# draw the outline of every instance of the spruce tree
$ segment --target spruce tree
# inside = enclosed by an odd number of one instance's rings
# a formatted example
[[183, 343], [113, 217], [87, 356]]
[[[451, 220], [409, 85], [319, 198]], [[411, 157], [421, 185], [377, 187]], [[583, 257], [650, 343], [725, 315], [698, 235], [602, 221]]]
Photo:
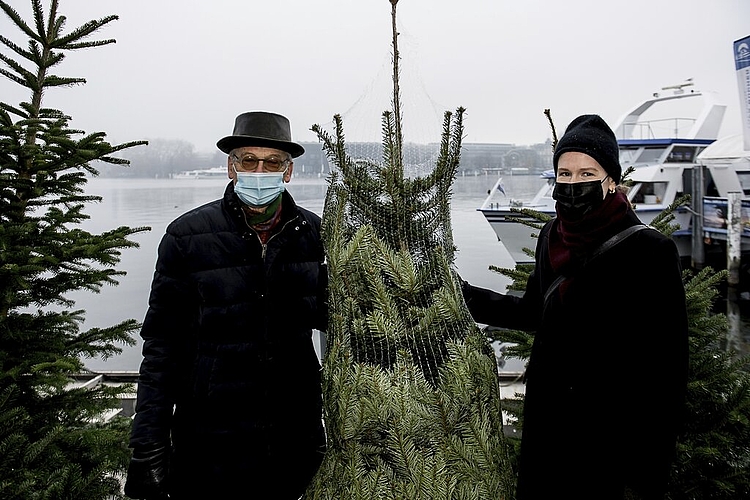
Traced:
[[728, 273], [705, 268], [693, 276], [691, 272], [686, 273], [686, 293], [689, 321], [689, 377], [685, 429], [678, 439], [678, 455], [672, 471], [668, 499], [673, 500], [730, 500], [750, 499], [750, 370], [750, 358], [738, 356], [724, 347], [729, 329], [727, 316], [712, 312], [719, 295], [718, 288]]
[[52, 0], [46, 16], [39, 0], [32, 0], [33, 22], [27, 23], [7, 2], [0, 0], [0, 7], [28, 42], [25, 48], [13, 42], [7, 33], [0, 35], [2, 45], [0, 75], [29, 91], [29, 100], [16, 106], [1, 101], [0, 107], [0, 499], [97, 499], [121, 497], [120, 479], [129, 459], [127, 444], [130, 420], [121, 417], [105, 423], [100, 417], [108, 410], [119, 407], [118, 388], [70, 389], [71, 375], [83, 370], [82, 357], [108, 357], [121, 352], [121, 345], [134, 345], [133, 333], [139, 326], [135, 320], [125, 320], [110, 327], [81, 330], [85, 315], [68, 296], [73, 291], [99, 292], [103, 285], [114, 285], [124, 272], [116, 269], [122, 250], [138, 246], [128, 237], [147, 228], [120, 227], [100, 234], [89, 233], [79, 226], [86, 218], [83, 206], [101, 199], [85, 193], [86, 174], [97, 175], [92, 161], [123, 165], [128, 162], [111, 155], [141, 142], [110, 145], [102, 132], [88, 133], [70, 127], [71, 118], [62, 111], [44, 106], [44, 98], [57, 89], [85, 83], [83, 78], [60, 76], [52, 72], [71, 51], [111, 44], [115, 40], [90, 40], [91, 36], [118, 17], [109, 16], [64, 32], [66, 18], [58, 13], [58, 1]]
[[433, 171], [425, 177], [407, 178], [405, 174], [398, 83], [398, 54], [395, 15], [397, 0], [392, 0], [394, 83], [392, 110], [382, 114], [383, 162], [348, 156], [341, 117], [336, 114], [334, 137], [314, 126], [326, 152], [339, 170], [331, 176], [323, 214], [323, 233], [329, 268], [329, 309], [328, 348], [323, 368], [324, 414], [329, 445], [323, 463], [308, 490], [307, 499], [511, 499], [514, 483], [509, 467], [503, 434], [497, 368], [487, 338], [482, 335], [463, 302], [454, 269], [454, 250], [450, 221], [450, 192], [459, 162], [464, 109], [445, 113], [439, 154]]

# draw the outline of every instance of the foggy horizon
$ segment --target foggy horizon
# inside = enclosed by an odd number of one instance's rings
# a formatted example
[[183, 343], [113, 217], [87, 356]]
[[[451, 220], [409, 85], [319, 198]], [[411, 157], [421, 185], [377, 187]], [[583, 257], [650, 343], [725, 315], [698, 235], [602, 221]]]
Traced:
[[[44, 105], [62, 110], [72, 117], [71, 126], [88, 132], [105, 131], [111, 143], [145, 140], [182, 140], [194, 145], [196, 154], [213, 154], [217, 140], [231, 133], [235, 115], [252, 110], [276, 111], [290, 118], [293, 141], [311, 143], [318, 141], [310, 129], [315, 123], [328, 128], [334, 114], [342, 114], [348, 140], [380, 141], [380, 115], [391, 107], [391, 6], [388, 0], [321, 0], [315, 3], [284, 0], [256, 5], [220, 0], [214, 2], [129, 0], [59, 0], [59, 13], [67, 17], [66, 33], [88, 20], [116, 14], [120, 18], [102, 28], [91, 40], [115, 39], [117, 43], [70, 53], [52, 73], [87, 79], [87, 85], [47, 91]], [[550, 108], [558, 133], [578, 114], [598, 113], [611, 125], [630, 107], [661, 88], [693, 78], [696, 89], [713, 92], [728, 106], [719, 136], [741, 133], [738, 88], [731, 43], [750, 34], [750, 3], [746, 0], [664, 0], [660, 2], [641, 0], [602, 2], [594, 0], [502, 2], [427, 0], [401, 0], [397, 5], [405, 141], [439, 142], [443, 112], [466, 107], [464, 143], [507, 143], [525, 146], [541, 143], [552, 136], [543, 110]], [[28, 99], [28, 90], [0, 77], [2, 100], [12, 105]], [[0, 18], [0, 33], [26, 48], [26, 39], [4, 14]], [[31, 1], [13, 0], [13, 6], [26, 21], [30, 21]], [[50, 2], [41, 1], [46, 12]]]

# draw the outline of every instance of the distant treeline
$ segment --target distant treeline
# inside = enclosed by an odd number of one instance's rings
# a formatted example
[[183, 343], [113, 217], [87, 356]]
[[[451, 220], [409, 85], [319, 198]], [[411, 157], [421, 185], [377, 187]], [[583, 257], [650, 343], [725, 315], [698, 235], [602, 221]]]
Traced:
[[[149, 145], [129, 149], [121, 155], [130, 161], [130, 165], [126, 167], [104, 164], [95, 165], [102, 177], [168, 178], [177, 173], [226, 165], [226, 155], [218, 150], [212, 153], [196, 153], [193, 144], [183, 140], [149, 139]], [[504, 143], [463, 143], [459, 172], [470, 173], [484, 172], [497, 173], [526, 170], [530, 173], [539, 173], [551, 167], [552, 152], [551, 143], [547, 142], [530, 146], [520, 146]], [[295, 160], [295, 175], [299, 176], [327, 174], [330, 170], [330, 164], [323, 153], [320, 143], [314, 142], [301, 142], [306, 152]], [[437, 144], [417, 145], [408, 143], [405, 148], [406, 162], [424, 166], [429, 168], [437, 150]], [[351, 149], [350, 155], [357, 157], [357, 151], [370, 158], [380, 158], [380, 143], [353, 143], [348, 145]]]

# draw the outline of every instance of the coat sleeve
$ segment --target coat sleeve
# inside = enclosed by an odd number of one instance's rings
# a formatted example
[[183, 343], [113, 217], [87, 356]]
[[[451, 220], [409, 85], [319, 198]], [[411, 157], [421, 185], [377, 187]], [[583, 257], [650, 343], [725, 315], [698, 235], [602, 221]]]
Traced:
[[462, 286], [462, 292], [468, 308], [473, 318], [476, 322], [496, 327], [532, 331], [536, 330], [540, 315], [534, 313], [534, 304], [527, 296], [529, 292], [528, 288], [523, 297], [499, 293], [492, 290], [474, 286], [468, 283], [464, 282]]
[[150, 293], [148, 310], [141, 330], [143, 359], [140, 368], [137, 396], [137, 404], [130, 444], [133, 448], [169, 442], [171, 422], [174, 405], [178, 397], [177, 390], [180, 374], [180, 360], [185, 358], [182, 353], [189, 348], [196, 322], [197, 301], [194, 289], [185, 278], [187, 269], [179, 244], [179, 238], [167, 232], [159, 245], [157, 262]]
[[541, 231], [536, 248], [536, 262], [534, 271], [529, 276], [524, 293], [520, 296], [509, 294], [503, 294], [490, 290], [474, 286], [466, 282], [462, 282], [462, 294], [473, 319], [477, 322], [496, 327], [530, 331], [537, 330], [542, 319], [543, 299], [541, 261], [548, 254], [543, 247], [546, 243], [546, 236], [550, 227], [546, 227]]
[[315, 300], [315, 311], [312, 328], [326, 333], [328, 328], [329, 294], [329, 287], [328, 270], [327, 257], [321, 235], [321, 221], [318, 215], [304, 209], [300, 209], [303, 214], [307, 214], [306, 216], [313, 231], [312, 241], [315, 248], [318, 261], [316, 277], [317, 281]]
[[328, 327], [328, 306], [329, 302], [328, 295], [328, 268], [327, 263], [324, 261], [319, 263], [318, 274], [317, 311], [314, 328], [325, 333]]

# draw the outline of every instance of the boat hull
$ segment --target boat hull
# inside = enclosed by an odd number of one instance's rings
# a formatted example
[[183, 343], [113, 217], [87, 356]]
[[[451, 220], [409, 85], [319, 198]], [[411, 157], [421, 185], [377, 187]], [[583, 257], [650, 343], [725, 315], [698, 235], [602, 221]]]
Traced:
[[[533, 251], [536, 246], [536, 237], [538, 236], [539, 230], [526, 224], [540, 224], [537, 220], [531, 217], [515, 212], [486, 209], [479, 209], [491, 226], [497, 237], [517, 264], [534, 262]], [[532, 253], [530, 256], [529, 249]]]

